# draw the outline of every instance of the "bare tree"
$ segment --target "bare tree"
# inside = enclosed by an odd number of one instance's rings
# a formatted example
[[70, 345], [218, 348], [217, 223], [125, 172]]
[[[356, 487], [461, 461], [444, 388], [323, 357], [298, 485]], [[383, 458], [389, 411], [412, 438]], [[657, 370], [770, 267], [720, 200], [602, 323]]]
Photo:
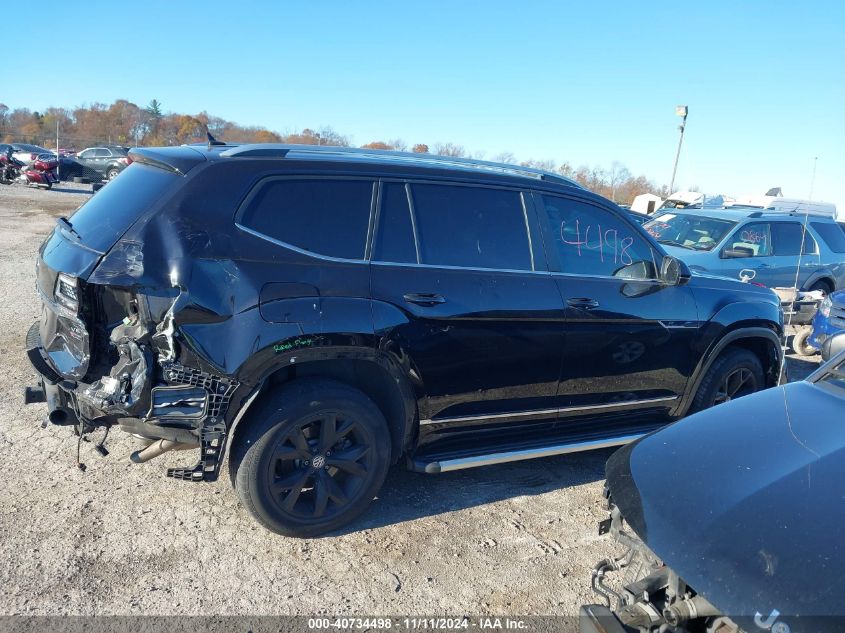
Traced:
[[502, 152], [493, 156], [492, 159], [495, 162], [511, 164], [517, 164], [516, 158], [512, 152], [506, 152]]
[[439, 143], [435, 145], [434, 154], [443, 156], [456, 157], [467, 157], [467, 150], [462, 146], [451, 143]]

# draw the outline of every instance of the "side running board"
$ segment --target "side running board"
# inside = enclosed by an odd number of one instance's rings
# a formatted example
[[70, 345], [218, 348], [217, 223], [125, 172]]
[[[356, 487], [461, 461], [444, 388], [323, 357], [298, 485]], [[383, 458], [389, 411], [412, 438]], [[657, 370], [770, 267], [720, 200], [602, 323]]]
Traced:
[[599, 449], [624, 445], [640, 438], [647, 433], [637, 433], [628, 435], [571, 442], [484, 454], [444, 458], [420, 456], [414, 457], [410, 460], [410, 469], [416, 472], [435, 474], [457, 470], [523, 460]]

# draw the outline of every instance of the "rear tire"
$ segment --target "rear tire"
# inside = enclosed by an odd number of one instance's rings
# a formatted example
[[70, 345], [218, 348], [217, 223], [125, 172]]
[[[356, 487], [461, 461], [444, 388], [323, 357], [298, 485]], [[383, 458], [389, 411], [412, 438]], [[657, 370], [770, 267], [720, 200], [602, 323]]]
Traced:
[[758, 358], [751, 352], [745, 349], [728, 347], [710, 366], [700, 384], [691, 407], [692, 412], [699, 411], [760, 390], [765, 388], [765, 378], [763, 368]]
[[815, 291], [819, 291], [819, 290], [823, 291], [825, 296], [829, 295], [832, 292], [831, 287], [827, 282], [821, 280], [814, 283], [809, 289], [810, 292]]
[[326, 379], [302, 379], [286, 385], [251, 409], [242, 421], [243, 429], [235, 438], [230, 457], [230, 471], [239, 500], [258, 522], [271, 531], [288, 536], [311, 537], [337, 529], [351, 522], [365, 511], [383, 484], [390, 464], [390, 437], [387, 424], [380, 410], [365, 394], [345, 384]]
[[796, 354], [806, 357], [812, 356], [820, 352], [819, 350], [809, 344], [808, 339], [812, 333], [812, 329], [808, 327], [803, 327], [793, 337], [791, 347]]

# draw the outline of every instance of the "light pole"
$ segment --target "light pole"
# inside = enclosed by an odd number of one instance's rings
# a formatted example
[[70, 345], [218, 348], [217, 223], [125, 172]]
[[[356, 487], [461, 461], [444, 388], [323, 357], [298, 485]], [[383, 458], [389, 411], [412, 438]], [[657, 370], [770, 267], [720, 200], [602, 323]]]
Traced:
[[682, 117], [682, 122], [679, 128], [680, 132], [680, 136], [673, 169], [669, 190], [669, 196], [674, 192], [674, 184], [678, 163], [682, 145], [687, 117], [688, 115], [688, 106], [684, 105], [676, 106], [676, 115]]

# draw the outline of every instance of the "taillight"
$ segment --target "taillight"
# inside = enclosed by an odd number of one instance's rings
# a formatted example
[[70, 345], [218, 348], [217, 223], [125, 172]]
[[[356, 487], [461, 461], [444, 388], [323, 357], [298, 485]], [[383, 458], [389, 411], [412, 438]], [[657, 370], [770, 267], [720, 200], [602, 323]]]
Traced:
[[60, 273], [57, 278], [55, 290], [54, 294], [57, 301], [61, 305], [74, 313], [78, 313], [78, 288], [77, 279], [72, 276]]

